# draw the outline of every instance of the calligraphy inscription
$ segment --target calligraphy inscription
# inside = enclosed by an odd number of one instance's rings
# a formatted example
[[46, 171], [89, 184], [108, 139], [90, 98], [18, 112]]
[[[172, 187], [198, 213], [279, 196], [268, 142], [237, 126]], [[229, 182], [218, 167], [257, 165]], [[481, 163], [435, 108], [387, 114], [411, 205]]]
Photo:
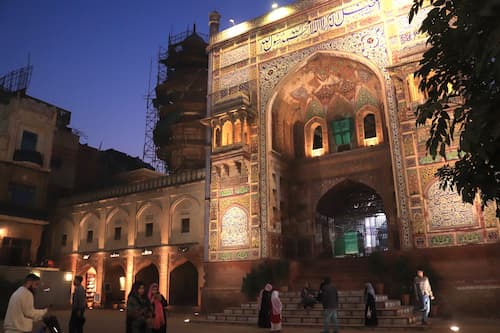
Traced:
[[310, 36], [330, 31], [345, 24], [355, 21], [361, 17], [374, 12], [380, 10], [380, 0], [363, 1], [345, 8], [337, 9], [323, 16], [308, 21], [283, 31], [271, 35], [261, 39], [258, 44], [258, 50], [259, 54], [265, 53], [275, 49], [295, 43]]

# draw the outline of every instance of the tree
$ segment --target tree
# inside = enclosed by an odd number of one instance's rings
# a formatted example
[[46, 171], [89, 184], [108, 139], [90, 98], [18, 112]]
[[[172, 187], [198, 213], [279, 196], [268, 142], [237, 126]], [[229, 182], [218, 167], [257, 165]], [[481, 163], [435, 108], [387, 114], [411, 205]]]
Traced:
[[[469, 0], [430, 0], [431, 7], [419, 30], [428, 35], [427, 43], [429, 47], [423, 55], [415, 75], [421, 79], [419, 87], [429, 98], [416, 109], [417, 126], [430, 124], [429, 138], [426, 143], [427, 150], [434, 159], [438, 154], [446, 159], [446, 152], [455, 137], [458, 141], [458, 159], [453, 166], [447, 163], [436, 172], [441, 182], [441, 187], [454, 189], [461, 195], [464, 202], [472, 203], [478, 193], [483, 206], [495, 201], [497, 205], [496, 216], [500, 217], [500, 59], [500, 0], [473, 1]], [[415, 0], [408, 15], [410, 23], [423, 5], [423, 0]]]

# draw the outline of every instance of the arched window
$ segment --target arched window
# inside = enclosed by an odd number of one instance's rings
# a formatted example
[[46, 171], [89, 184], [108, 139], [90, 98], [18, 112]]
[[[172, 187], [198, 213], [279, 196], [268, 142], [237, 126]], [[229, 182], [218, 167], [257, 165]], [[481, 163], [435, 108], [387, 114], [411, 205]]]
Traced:
[[323, 148], [323, 141], [322, 128], [321, 126], [317, 126], [314, 131], [313, 138], [313, 150]]
[[367, 139], [376, 137], [376, 128], [375, 115], [373, 114], [370, 114], [366, 115], [363, 121], [364, 125], [364, 138]]
[[232, 121], [226, 121], [223, 126], [222, 135], [222, 145], [224, 146], [233, 144], [233, 126], [231, 122]]
[[235, 121], [234, 128], [234, 142], [237, 143], [241, 142], [242, 140], [242, 124], [240, 120], [239, 119]]
[[215, 147], [220, 147], [221, 145], [221, 130], [220, 128], [216, 128], [215, 131]]

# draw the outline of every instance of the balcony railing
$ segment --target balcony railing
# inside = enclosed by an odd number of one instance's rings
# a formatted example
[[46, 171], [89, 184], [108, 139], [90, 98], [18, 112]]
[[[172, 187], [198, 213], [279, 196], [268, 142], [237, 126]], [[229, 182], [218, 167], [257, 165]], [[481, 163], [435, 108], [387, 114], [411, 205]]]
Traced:
[[13, 159], [14, 161], [29, 162], [34, 163], [40, 166], [41, 168], [43, 165], [43, 156], [40, 152], [36, 151], [17, 149], [14, 153]]
[[205, 178], [205, 169], [199, 169], [195, 170], [190, 170], [147, 180], [126, 185], [121, 185], [91, 192], [79, 194], [59, 200], [59, 205], [70, 205], [79, 203], [90, 202], [108, 198], [123, 196], [139, 192], [144, 192], [166, 187], [175, 186], [187, 183], [204, 180]]

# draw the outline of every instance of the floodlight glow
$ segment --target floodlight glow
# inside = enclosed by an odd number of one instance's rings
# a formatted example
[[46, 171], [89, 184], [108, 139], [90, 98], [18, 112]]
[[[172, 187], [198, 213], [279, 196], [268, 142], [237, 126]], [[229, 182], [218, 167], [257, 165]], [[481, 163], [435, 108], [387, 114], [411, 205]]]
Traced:
[[234, 26], [235, 24], [235, 20], [231, 18], [230, 20], [229, 18], [229, 22]]
[[69, 282], [73, 280], [73, 274], [70, 272], [66, 272], [64, 275], [64, 280], [67, 282]]
[[189, 317], [188, 319], [185, 319], [184, 321], [185, 323], [189, 323], [190, 321]]
[[461, 329], [456, 325], [452, 325], [451, 327], [450, 325], [450, 330], [454, 332], [457, 332]]
[[271, 9], [277, 9], [278, 7], [278, 3], [274, 2], [271, 7], [273, 8]]

